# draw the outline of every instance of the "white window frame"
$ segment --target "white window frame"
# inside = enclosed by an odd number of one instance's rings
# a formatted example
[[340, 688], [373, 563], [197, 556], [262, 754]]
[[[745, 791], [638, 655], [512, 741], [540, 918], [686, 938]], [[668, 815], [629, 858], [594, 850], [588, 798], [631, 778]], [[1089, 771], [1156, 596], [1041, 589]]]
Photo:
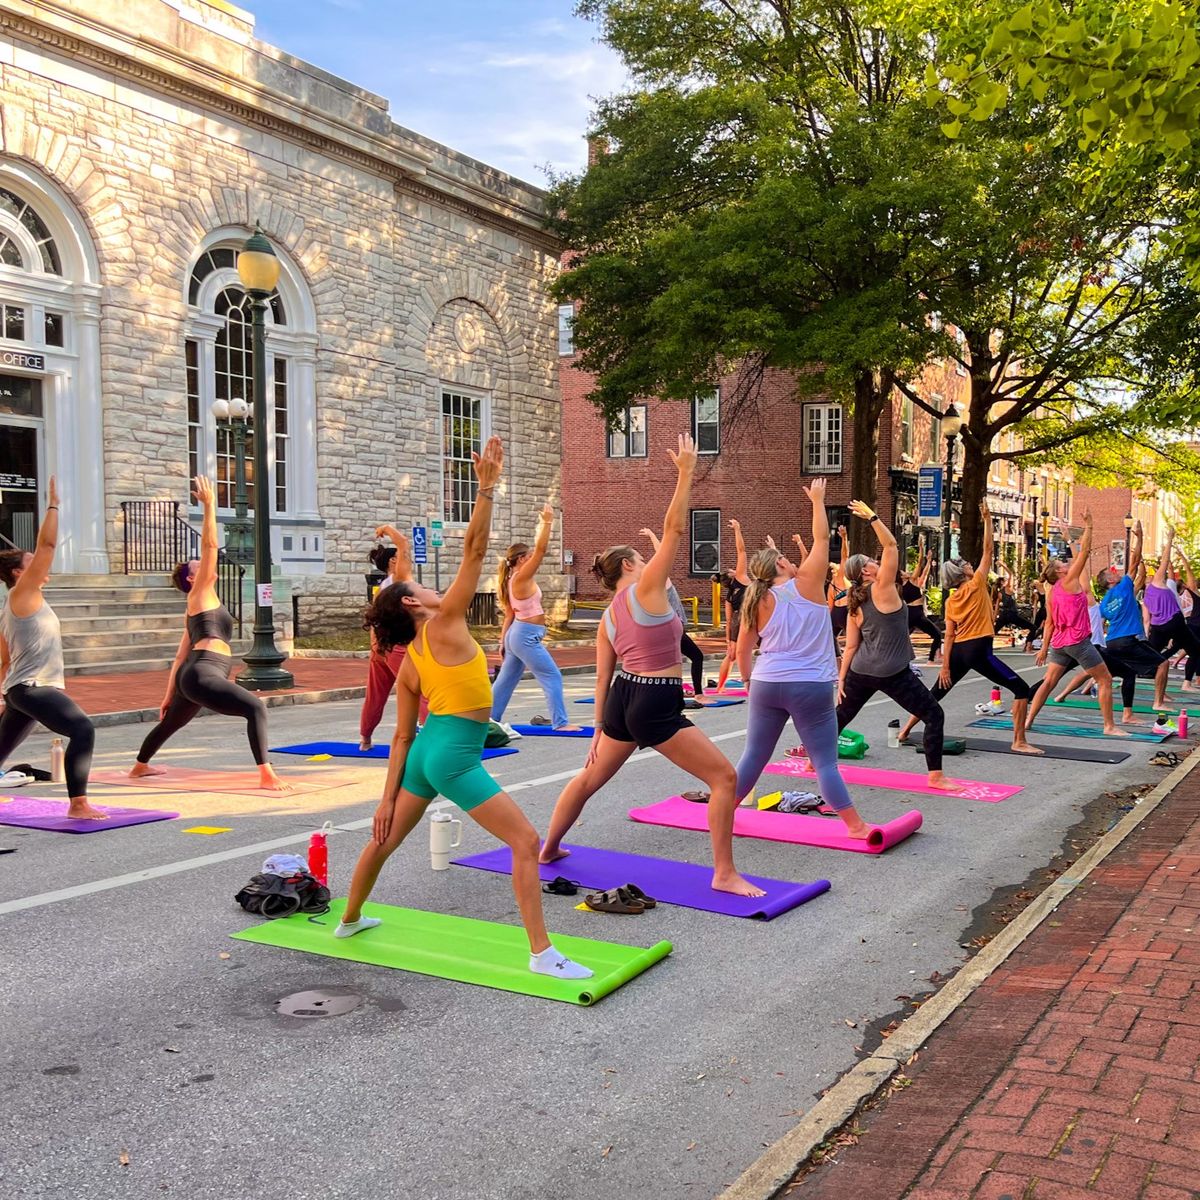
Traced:
[[[721, 537], [722, 525], [720, 508], [697, 508], [691, 510], [689, 518], [689, 568], [691, 576], [706, 577], [721, 571], [722, 552]], [[717, 562], [715, 566], [704, 568], [697, 566], [695, 554], [698, 543], [696, 535], [696, 520], [698, 516], [716, 516], [716, 539], [705, 538], [700, 540], [704, 545], [715, 541], [717, 552]]]
[[[691, 404], [692, 434], [696, 444], [698, 454], [704, 456], [715, 456], [720, 453], [721, 443], [721, 399], [719, 389], [714, 389], [712, 392], [694, 397]], [[716, 446], [710, 449], [701, 449], [700, 427], [702, 423], [707, 427], [715, 428]], [[700, 407], [702, 403], [715, 403], [715, 417], [701, 423], [700, 416]]]
[[902, 455], [906, 455], [911, 458], [914, 452], [915, 440], [915, 406], [909, 396], [903, 396], [901, 403], [900, 422], [901, 428], [900, 447]]
[[[465, 528], [470, 519], [470, 512], [474, 502], [474, 491], [471, 498], [466, 520], [456, 520], [447, 508], [446, 493], [446, 475], [448, 459], [445, 453], [445, 398], [453, 395], [479, 404], [479, 437], [475, 452], [481, 452], [491, 434], [491, 393], [456, 384], [442, 382], [438, 388], [438, 438], [440, 467], [439, 474], [439, 506], [445, 528]], [[470, 458], [453, 460], [470, 462]]]
[[[643, 459], [648, 457], [648, 406], [644, 404], [631, 404], [619, 415], [617, 425], [606, 433], [606, 457], [614, 459], [636, 458]], [[636, 411], [640, 411], [642, 428], [642, 446], [640, 452], [635, 451], [633, 439], [636, 435], [630, 428], [630, 416]]]
[[575, 353], [573, 341], [573, 326], [575, 309], [573, 304], [558, 305], [557, 312], [557, 325], [558, 353], [559, 357], [570, 356]]
[[[956, 326], [954, 336], [959, 355], [963, 357], [966, 344], [966, 337], [962, 330]], [[960, 361], [956, 358], [955, 362], [956, 372], [959, 376], [967, 376], [969, 373], [968, 368]]]
[[[845, 430], [843, 405], [839, 403], [826, 404], [805, 404], [802, 410], [802, 451], [803, 473], [808, 474], [840, 474], [844, 469], [844, 446]], [[813, 453], [813, 439], [809, 436], [813, 430], [813, 417], [817, 418], [818, 428], [815, 448], [817, 453]], [[830, 438], [830, 427], [836, 413], [837, 435], [836, 443]], [[836, 455], [830, 452], [836, 445]]]

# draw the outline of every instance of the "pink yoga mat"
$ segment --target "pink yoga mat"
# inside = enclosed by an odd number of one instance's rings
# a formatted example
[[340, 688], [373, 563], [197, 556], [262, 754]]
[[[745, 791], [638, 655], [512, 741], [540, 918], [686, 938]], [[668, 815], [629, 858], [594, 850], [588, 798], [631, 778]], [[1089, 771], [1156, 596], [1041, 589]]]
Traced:
[[[845, 835], [841, 819], [738, 808], [734, 818], [734, 835], [871, 854], [878, 854], [904, 840], [922, 825], [922, 814], [915, 809], [885, 824], [873, 827], [868, 840], [853, 839]], [[709, 830], [707, 805], [686, 800], [678, 795], [656, 804], [629, 810], [630, 819], [644, 823], [705, 832]]]
[[78, 834], [93, 833], [136, 825], [172, 819], [179, 815], [174, 812], [93, 805], [105, 814], [107, 819], [101, 821], [88, 819], [69, 818], [67, 802], [20, 796], [0, 796], [0, 825], [4, 825]]
[[[922, 774], [839, 764], [839, 771], [846, 784], [867, 786], [934, 796], [947, 796], [993, 803], [1002, 801], [1022, 791], [1022, 785], [1008, 785], [966, 780], [960, 780], [961, 786], [953, 791], [943, 791], [929, 786], [926, 776]], [[765, 773], [815, 780], [817, 774], [807, 759], [799, 758], [772, 763], [763, 769]]]
[[[215, 770], [203, 770], [172, 766], [165, 768], [165, 774], [131, 779], [125, 769], [103, 769], [92, 771], [90, 781], [110, 785], [142, 787], [149, 790], [247, 794], [267, 796], [278, 796], [290, 794], [261, 788], [257, 772], [234, 772]], [[285, 777], [291, 789], [291, 794], [316, 792], [338, 786], [343, 780]]]

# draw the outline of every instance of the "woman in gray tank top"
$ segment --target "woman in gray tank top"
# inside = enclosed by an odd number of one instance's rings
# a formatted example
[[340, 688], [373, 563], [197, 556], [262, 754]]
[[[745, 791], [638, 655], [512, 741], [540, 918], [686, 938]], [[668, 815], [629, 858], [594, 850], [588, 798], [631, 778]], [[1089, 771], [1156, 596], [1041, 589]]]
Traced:
[[94, 728], [89, 718], [66, 693], [60, 623], [41, 592], [49, 579], [57, 541], [59, 503], [55, 478], [50, 478], [47, 507], [33, 554], [16, 550], [0, 553], [0, 578], [9, 589], [0, 617], [0, 671], [3, 675], [4, 710], [0, 718], [0, 765], [4, 764], [39, 723], [67, 740], [65, 770], [69, 801], [68, 816], [74, 819], [104, 819], [106, 814], [88, 804], [87, 789], [94, 743]]
[[899, 564], [896, 538], [869, 506], [859, 501], [850, 502], [851, 513], [873, 526], [882, 548], [879, 561], [862, 554], [853, 555], [846, 564], [846, 577], [851, 586], [846, 646], [841, 663], [838, 693], [837, 723], [839, 734], [878, 691], [884, 693], [925, 723], [924, 749], [931, 787], [954, 791], [961, 785], [944, 777], [942, 770], [944, 712], [909, 664], [915, 659], [908, 630], [908, 613], [896, 584]]

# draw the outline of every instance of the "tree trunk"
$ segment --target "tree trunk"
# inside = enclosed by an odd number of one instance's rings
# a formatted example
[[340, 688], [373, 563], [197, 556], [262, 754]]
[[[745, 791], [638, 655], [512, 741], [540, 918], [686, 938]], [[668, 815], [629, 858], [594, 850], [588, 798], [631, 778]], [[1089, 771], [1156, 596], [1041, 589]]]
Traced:
[[988, 475], [992, 459], [990, 454], [983, 451], [981, 440], [972, 438], [964, 442], [964, 465], [961, 480], [961, 515], [959, 541], [959, 555], [976, 565], [982, 553], [982, 520], [979, 506], [986, 497]]
[[[892, 373], [867, 370], [858, 374], [854, 380], [853, 421], [853, 459], [851, 463], [851, 497], [875, 509], [878, 496], [879, 440], [881, 418], [892, 391]], [[877, 541], [861, 520], [852, 520], [848, 526], [851, 553], [876, 553]]]

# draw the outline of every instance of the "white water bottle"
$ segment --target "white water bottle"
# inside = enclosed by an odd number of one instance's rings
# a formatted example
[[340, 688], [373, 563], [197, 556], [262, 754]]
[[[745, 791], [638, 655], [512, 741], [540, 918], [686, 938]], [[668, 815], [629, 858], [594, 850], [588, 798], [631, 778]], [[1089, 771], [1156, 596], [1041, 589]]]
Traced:
[[50, 766], [51, 782], [62, 783], [65, 778], [65, 752], [61, 738], [56, 737], [52, 741], [50, 749]]
[[[462, 821], [453, 818], [445, 811], [437, 811], [430, 815], [430, 849], [432, 870], [448, 870], [450, 865], [450, 852], [461, 845], [462, 831]], [[457, 831], [452, 831], [452, 826], [457, 826]]]

